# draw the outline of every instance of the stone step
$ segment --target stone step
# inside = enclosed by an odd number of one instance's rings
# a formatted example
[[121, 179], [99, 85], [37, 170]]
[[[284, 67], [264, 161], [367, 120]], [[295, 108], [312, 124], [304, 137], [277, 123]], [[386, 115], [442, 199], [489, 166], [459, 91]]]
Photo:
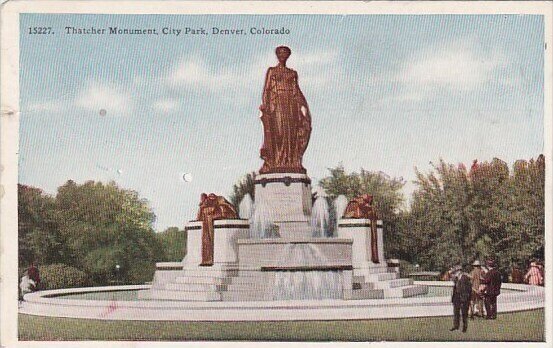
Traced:
[[375, 290], [376, 289], [385, 289], [401, 287], [407, 286], [413, 284], [413, 280], [409, 278], [400, 278], [396, 279], [383, 281], [373, 282]]
[[407, 287], [403, 288], [403, 297], [410, 297], [428, 293], [428, 287], [423, 285], [414, 285]]
[[197, 277], [217, 277], [222, 278], [227, 277], [234, 276], [238, 274], [238, 270], [227, 270], [215, 269], [203, 268], [200, 268], [196, 269], [188, 269], [184, 270], [184, 276]]
[[366, 289], [370, 290], [375, 289], [374, 283], [356, 282], [354, 282], [352, 288], [353, 290]]
[[227, 285], [226, 291], [265, 291], [267, 284], [263, 283], [239, 283], [235, 284], [234, 283]]
[[351, 299], [353, 300], [366, 299], [383, 299], [384, 297], [384, 290], [380, 289], [358, 289], [352, 291], [352, 295]]
[[366, 282], [374, 282], [391, 280], [399, 278], [399, 274], [394, 272], [387, 272], [385, 273], [378, 273], [366, 275], [365, 278]]
[[221, 301], [221, 294], [216, 292], [194, 291], [184, 291], [162, 290], [153, 290], [147, 295], [142, 295], [149, 299], [168, 300], [191, 301]]
[[233, 275], [233, 277], [252, 278], [261, 278], [267, 272], [263, 272], [260, 270], [241, 270], [235, 275]]
[[226, 285], [203, 284], [183, 283], [168, 283], [165, 287], [166, 290], [181, 291], [189, 291], [193, 292], [198, 291], [219, 291], [226, 290]]
[[385, 265], [381, 266], [370, 266], [368, 269], [370, 274], [371, 273], [386, 273], [392, 271]]
[[229, 278], [229, 283], [232, 284], [265, 284], [266, 282], [265, 278], [263, 277], [245, 277], [237, 276], [239, 277], [235, 277]]
[[420, 285], [409, 285], [409, 286], [387, 289], [384, 290], [384, 298], [401, 298], [410, 297], [418, 295], [427, 293], [427, 287]]
[[226, 291], [221, 293], [221, 297], [223, 301], [259, 301], [270, 300], [269, 296], [263, 291], [248, 290], [250, 291]]
[[226, 284], [230, 283], [231, 279], [230, 277], [223, 277], [225, 278], [217, 277], [210, 277], [206, 276], [202, 277], [198, 277], [180, 276], [182, 277], [178, 277], [172, 282], [176, 283], [189, 284], [206, 284], [219, 285]]

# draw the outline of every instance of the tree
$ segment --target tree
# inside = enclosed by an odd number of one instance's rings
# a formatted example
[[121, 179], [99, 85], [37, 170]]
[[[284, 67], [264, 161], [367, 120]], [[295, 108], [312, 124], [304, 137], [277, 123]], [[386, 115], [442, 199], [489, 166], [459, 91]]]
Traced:
[[[116, 279], [125, 282], [137, 283], [150, 280], [155, 269], [155, 261], [162, 258], [162, 246], [156, 237], [152, 227], [155, 217], [146, 200], [140, 198], [137, 192], [120, 188], [113, 182], [106, 184], [90, 181], [78, 186], [74, 181], [69, 181], [58, 189], [56, 200], [56, 208], [60, 232], [75, 256], [74, 265], [90, 274], [96, 284], [106, 284]], [[121, 266], [116, 273], [116, 265]]]
[[541, 257], [543, 252], [544, 234], [544, 189], [545, 169], [544, 159], [541, 155], [536, 161], [516, 161], [511, 172], [507, 163], [496, 158], [489, 162], [474, 162], [469, 171], [461, 164], [457, 166], [440, 161], [430, 173], [424, 174], [417, 171], [417, 190], [414, 192], [406, 235], [412, 242], [412, 251], [416, 259], [424, 268], [444, 270], [456, 263], [471, 262], [475, 259], [495, 258], [504, 272], [512, 266], [519, 265], [533, 257]]
[[438, 165], [434, 165], [434, 170], [425, 175], [416, 169], [417, 181], [418, 189], [414, 192], [405, 235], [411, 240], [411, 252], [415, 261], [425, 268], [443, 270], [455, 263], [462, 262], [466, 251], [469, 250], [471, 226], [468, 209], [472, 194], [470, 189], [467, 171], [463, 164], [457, 166], [440, 161]]
[[397, 227], [400, 222], [400, 208], [404, 200], [404, 196], [401, 190], [405, 183], [402, 178], [393, 178], [382, 172], [376, 172], [368, 171], [362, 168], [359, 172], [346, 173], [345, 168], [341, 164], [336, 167], [329, 169], [330, 175], [320, 180], [319, 184], [325, 191], [331, 203], [340, 195], [344, 195], [350, 200], [363, 194], [373, 194], [375, 207], [380, 219], [383, 220], [385, 232], [385, 246], [387, 255], [392, 255], [397, 258], [403, 252], [396, 248], [400, 245], [394, 242], [399, 238], [400, 231]]
[[186, 254], [187, 236], [187, 230], [179, 230], [178, 227], [168, 227], [165, 231], [157, 233], [156, 236], [162, 247], [163, 251], [163, 259], [158, 261], [162, 261], [175, 262], [180, 261], [184, 258]]
[[59, 230], [55, 212], [55, 199], [51, 196], [46, 194], [40, 189], [24, 185], [18, 184], [18, 234], [19, 264], [20, 268], [27, 268], [31, 262], [35, 262], [39, 264], [48, 264], [68, 261], [71, 257], [70, 252]]
[[247, 174], [240, 179], [237, 183], [233, 185], [233, 191], [230, 197], [230, 202], [233, 204], [239, 214], [239, 207], [240, 203], [246, 194], [250, 194], [252, 200], [255, 200], [255, 177], [256, 173], [252, 172]]

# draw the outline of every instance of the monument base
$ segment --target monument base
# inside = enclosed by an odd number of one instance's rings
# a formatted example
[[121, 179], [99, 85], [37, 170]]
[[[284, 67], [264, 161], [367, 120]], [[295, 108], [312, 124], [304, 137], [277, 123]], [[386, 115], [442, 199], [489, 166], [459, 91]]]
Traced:
[[255, 179], [255, 201], [256, 207], [264, 207], [270, 214], [272, 222], [276, 225], [278, 229], [275, 234], [282, 238], [308, 238], [312, 236], [312, 232], [310, 224], [310, 220], [312, 204], [311, 187], [311, 180], [306, 174], [294, 173], [272, 173], [257, 175]]
[[214, 261], [212, 266], [201, 266], [202, 234], [202, 221], [190, 221], [186, 227], [187, 233], [187, 254], [182, 262], [162, 263], [157, 263], [153, 283], [151, 289], [140, 294], [141, 298], [192, 301], [221, 301], [221, 291], [225, 290], [229, 280], [238, 273], [238, 249], [236, 240], [249, 237], [249, 224], [246, 220], [238, 219], [214, 220]]

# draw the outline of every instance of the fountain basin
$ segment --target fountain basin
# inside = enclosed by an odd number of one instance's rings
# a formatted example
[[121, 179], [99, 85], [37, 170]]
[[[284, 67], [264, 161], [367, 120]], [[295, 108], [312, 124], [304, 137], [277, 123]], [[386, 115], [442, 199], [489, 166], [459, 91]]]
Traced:
[[[232, 302], [193, 302], [158, 300], [125, 300], [112, 296], [113, 291], [144, 291], [150, 287], [145, 285], [66, 289], [42, 291], [25, 295], [25, 301], [20, 304], [19, 313], [42, 316], [108, 320], [134, 320], [163, 321], [167, 320], [190, 321], [277, 321], [300, 320], [348, 320], [381, 319], [416, 317], [450, 316], [452, 310], [451, 300], [452, 282], [438, 282], [422, 281], [417, 284], [444, 289], [438, 292], [434, 291], [432, 296], [401, 298], [352, 300], [329, 299], [325, 300], [260, 301]], [[502, 293], [498, 298], [498, 312], [501, 313], [541, 308], [545, 306], [545, 287], [506, 283], [502, 287]], [[94, 299], [73, 298], [63, 295], [72, 295], [105, 292], [105, 294]]]

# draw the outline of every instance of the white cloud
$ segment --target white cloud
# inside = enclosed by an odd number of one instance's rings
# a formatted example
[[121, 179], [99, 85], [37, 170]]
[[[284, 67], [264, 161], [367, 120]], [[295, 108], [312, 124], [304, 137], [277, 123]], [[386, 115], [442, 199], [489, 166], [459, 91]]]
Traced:
[[183, 86], [206, 89], [212, 91], [214, 91], [226, 88], [237, 78], [236, 73], [229, 70], [216, 71], [208, 66], [200, 57], [188, 57], [187, 58], [180, 60], [173, 71], [167, 79], [170, 84], [176, 86]]
[[[275, 54], [271, 52], [260, 56], [254, 60], [245, 62], [241, 65], [235, 65], [229, 68], [218, 68], [210, 67], [201, 57], [195, 56], [185, 57], [178, 62], [172, 72], [167, 76], [165, 80], [169, 86], [198, 88], [210, 92], [217, 92], [225, 90], [236, 95], [236, 88], [246, 88], [250, 91], [260, 88], [267, 68], [277, 65]], [[293, 51], [288, 65], [299, 72], [300, 86], [308, 86], [312, 88], [324, 88], [329, 83], [337, 78], [337, 71], [330, 67], [336, 64], [338, 55], [337, 51], [313, 52], [297, 52]], [[251, 83], [258, 80], [260, 83]]]
[[50, 100], [39, 102], [34, 103], [29, 105], [27, 109], [23, 111], [26, 112], [61, 112], [66, 104], [64, 100], [56, 99], [58, 100]]
[[90, 82], [77, 96], [75, 100], [75, 105], [92, 112], [98, 112], [103, 109], [106, 110], [107, 114], [119, 116], [126, 115], [132, 111], [134, 107], [134, 102], [130, 94], [117, 86], [109, 84], [94, 82]]
[[153, 106], [155, 110], [162, 112], [170, 112], [175, 110], [178, 109], [178, 108], [180, 104], [178, 100], [169, 98], [164, 98], [158, 100], [154, 102]]
[[471, 39], [466, 39], [431, 47], [415, 53], [411, 58], [406, 60], [401, 68], [392, 76], [391, 80], [399, 84], [401, 93], [393, 97], [397, 100], [410, 100], [425, 99], [438, 90], [445, 90], [461, 92], [469, 92], [477, 89], [496, 78], [495, 72], [504, 65], [504, 59], [500, 53], [483, 53], [479, 48], [476, 41]]

